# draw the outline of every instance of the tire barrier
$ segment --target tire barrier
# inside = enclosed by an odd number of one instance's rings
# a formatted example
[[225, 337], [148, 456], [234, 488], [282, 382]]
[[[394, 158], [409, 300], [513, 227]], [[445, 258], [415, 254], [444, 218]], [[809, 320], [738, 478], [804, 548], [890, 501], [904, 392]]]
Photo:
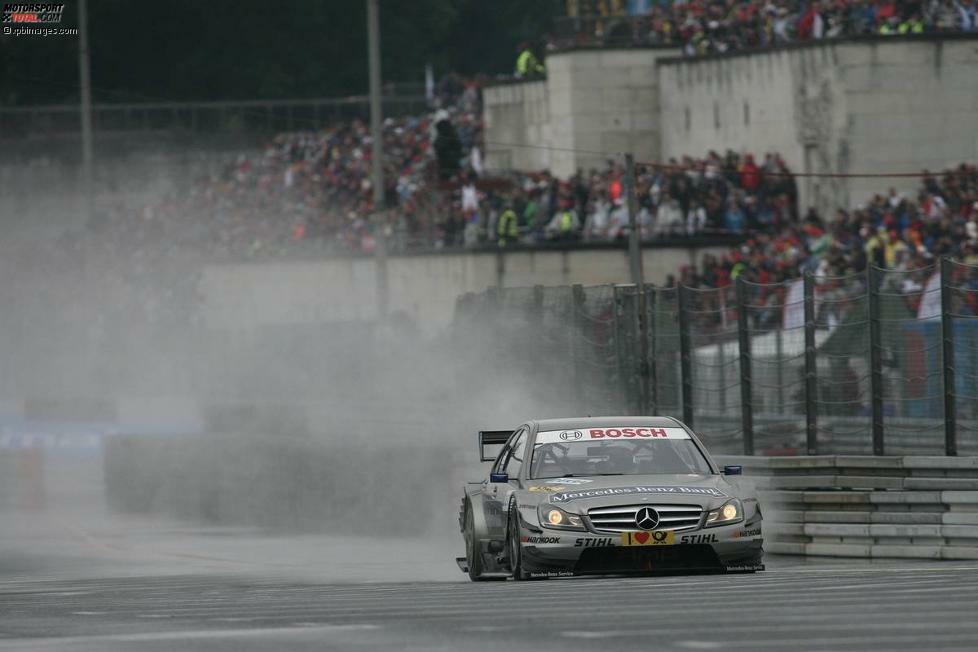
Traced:
[[881, 558], [978, 559], [978, 457], [898, 456], [839, 456], [769, 457], [723, 456], [722, 463], [744, 465], [745, 479], [753, 482], [758, 488], [765, 516], [765, 550], [775, 553], [797, 555]]
[[134, 513], [161, 513], [213, 523], [384, 536], [420, 534], [438, 520], [441, 512], [454, 516], [452, 510], [459, 483], [445, 470], [452, 462], [452, 453], [443, 448], [402, 445], [366, 446], [361, 442], [326, 444], [303, 438], [278, 438], [241, 435], [207, 434], [203, 435], [114, 435], [106, 438], [104, 471], [107, 502], [115, 510]]

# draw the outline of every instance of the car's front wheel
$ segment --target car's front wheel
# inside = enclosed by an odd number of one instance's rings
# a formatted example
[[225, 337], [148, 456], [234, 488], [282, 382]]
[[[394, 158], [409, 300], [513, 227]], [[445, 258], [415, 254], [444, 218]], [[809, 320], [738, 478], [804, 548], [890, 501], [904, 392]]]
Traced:
[[517, 581], [521, 581], [530, 579], [529, 574], [523, 568], [522, 551], [520, 543], [520, 538], [519, 517], [515, 503], [511, 503], [509, 511], [508, 525], [509, 561], [513, 579]]
[[482, 555], [478, 548], [478, 541], [475, 532], [474, 521], [474, 517], [471, 504], [467, 504], [463, 507], [464, 511], [464, 527], [463, 534], [465, 542], [466, 556], [469, 577], [473, 581], [481, 581], [505, 579], [504, 575], [486, 577], [484, 567]]

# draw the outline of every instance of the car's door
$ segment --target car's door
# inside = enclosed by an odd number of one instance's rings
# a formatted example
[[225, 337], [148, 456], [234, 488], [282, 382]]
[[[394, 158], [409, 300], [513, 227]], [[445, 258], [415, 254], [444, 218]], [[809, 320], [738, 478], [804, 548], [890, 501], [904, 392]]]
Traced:
[[[505, 538], [506, 520], [506, 512], [512, 492], [520, 487], [519, 476], [525, 454], [529, 429], [525, 425], [515, 432], [493, 465], [490, 476], [486, 481], [485, 495], [486, 519], [491, 539], [501, 539]], [[493, 477], [500, 474], [507, 474], [508, 478], [507, 482], [492, 482]]]

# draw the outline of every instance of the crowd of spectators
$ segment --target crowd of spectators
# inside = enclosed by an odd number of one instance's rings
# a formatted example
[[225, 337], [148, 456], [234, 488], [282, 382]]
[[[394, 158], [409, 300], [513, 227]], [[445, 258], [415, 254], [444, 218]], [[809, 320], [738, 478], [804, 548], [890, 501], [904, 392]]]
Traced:
[[921, 293], [941, 256], [947, 256], [971, 266], [978, 266], [978, 165], [963, 164], [938, 174], [924, 173], [918, 191], [907, 195], [892, 189], [851, 210], [840, 209], [829, 219], [810, 209], [798, 222], [783, 223], [779, 228], [754, 230], [743, 243], [722, 256], [706, 256], [698, 268], [687, 267], [668, 280], [668, 285], [682, 284], [702, 289], [729, 287], [739, 276], [758, 284], [781, 284], [770, 288], [772, 303], [781, 304], [786, 287], [783, 282], [798, 278], [808, 270], [820, 278], [820, 290], [843, 292], [842, 286], [855, 278], [858, 291], [865, 291], [863, 271], [870, 265], [887, 271], [880, 280], [888, 291], [913, 297], [908, 306], [916, 315]]
[[[629, 230], [625, 171], [619, 160], [560, 180], [547, 171], [490, 175], [484, 171], [480, 91], [477, 83], [457, 79], [441, 86], [439, 107], [425, 115], [388, 118], [383, 125], [385, 160], [384, 212], [375, 211], [372, 172], [373, 147], [368, 123], [358, 119], [316, 131], [280, 133], [258, 152], [237, 155], [161, 199], [138, 207], [119, 205], [93, 223], [93, 239], [114, 251], [142, 252], [146, 255], [165, 250], [228, 258], [265, 258], [301, 254], [372, 253], [381, 229], [391, 252], [465, 247], [534, 246], [549, 242], [615, 242], [627, 238]], [[781, 157], [710, 153], [702, 159], [687, 157], [660, 165], [637, 165], [636, 181], [636, 215], [643, 239], [670, 238], [771, 229], [796, 220], [797, 191], [794, 180]]]
[[[818, 395], [825, 404], [818, 408], [826, 415], [869, 415], [866, 363], [869, 288], [877, 289], [887, 337], [886, 364], [899, 372], [885, 375], [886, 413], [919, 416], [934, 407], [921, 397], [919, 404], [909, 399], [930, 394], [917, 356], [921, 345], [912, 338], [931, 337], [920, 331], [897, 330], [909, 322], [937, 317], [942, 311], [939, 281], [950, 287], [951, 313], [970, 322], [978, 316], [978, 164], [963, 164], [938, 174], [924, 173], [917, 191], [905, 194], [892, 189], [851, 210], [839, 209], [827, 220], [811, 209], [801, 220], [770, 230], [753, 230], [743, 243], [721, 256], [705, 255], [698, 267], [684, 267], [665, 284], [672, 289], [681, 284], [701, 291], [691, 293], [696, 303], [689, 317], [696, 332], [722, 339], [730, 336], [730, 324], [736, 323], [737, 296], [733, 286], [738, 278], [746, 280], [747, 324], [759, 334], [782, 328], [800, 328], [805, 315], [797, 279], [807, 271], [814, 275], [816, 326], [836, 335], [821, 345], [828, 368], [825, 376], [820, 376]], [[950, 278], [940, 279], [938, 263], [943, 256], [951, 257]], [[800, 388], [791, 400], [804, 401], [804, 392]]]
[[[602, 167], [559, 179], [547, 171], [491, 176], [484, 171], [479, 83], [451, 78], [440, 86], [440, 106], [426, 115], [390, 118], [384, 124], [386, 212], [375, 216], [371, 177], [372, 145], [368, 124], [358, 120], [315, 131], [280, 134], [256, 155], [240, 155], [218, 172], [202, 176], [192, 187], [137, 210], [114, 210], [93, 226], [94, 240], [115, 252], [133, 252], [144, 260], [154, 251], [194, 252], [233, 258], [374, 251], [380, 229], [391, 251], [470, 247], [535, 246], [549, 242], [620, 242], [629, 236], [627, 179], [620, 161], [609, 161]], [[968, 165], [923, 177], [919, 192], [910, 196], [891, 190], [852, 210], [842, 207], [832, 217], [799, 210], [796, 180], [779, 153], [753, 154], [729, 151], [636, 166], [636, 219], [642, 239], [697, 237], [718, 234], [745, 235], [747, 240], [724, 256], [707, 259], [699, 269], [686, 268], [671, 282], [705, 288], [728, 286], [740, 273], [755, 283], [778, 283], [809, 270], [821, 276], [843, 276], [864, 270], [868, 264], [904, 272], [927, 266], [942, 254], [978, 264], [978, 169]], [[908, 286], [920, 281], [907, 274]]]
[[[387, 119], [384, 130], [387, 167], [385, 202], [389, 208], [380, 220], [372, 220], [371, 147], [368, 124], [355, 121], [319, 131], [279, 134], [258, 156], [239, 156], [218, 174], [204, 176], [187, 191], [133, 211], [114, 211], [96, 225], [98, 240], [116, 251], [138, 251], [156, 248], [259, 258], [303, 251], [371, 253], [381, 227], [391, 250], [527, 245], [532, 246], [554, 241], [622, 242], [629, 235], [626, 174], [619, 161], [560, 180], [547, 171], [488, 177], [482, 167], [478, 88], [469, 85], [454, 104], [425, 116]], [[635, 184], [636, 218], [643, 240], [719, 234], [746, 234], [746, 242], [719, 259], [708, 259], [700, 270], [687, 269], [673, 281], [697, 287], [725, 287], [742, 272], [756, 283], [780, 282], [810, 270], [820, 275], [839, 276], [861, 271], [869, 264], [900, 271], [931, 264], [937, 256], [948, 254], [975, 261], [978, 232], [978, 171], [969, 165], [925, 177], [915, 197], [891, 190], [852, 210], [840, 208], [833, 217], [799, 211], [796, 181], [782, 158], [774, 152], [759, 157], [730, 151], [672, 160], [663, 165], [637, 164]], [[450, 164], [446, 166], [439, 148], [439, 130], [448, 134]]]
[[613, 0], [597, 0], [591, 17], [576, 9], [578, 16], [567, 19], [574, 33], [571, 42], [599, 40], [605, 42], [682, 46], [684, 54], [689, 56], [766, 47], [806, 40], [876, 34], [883, 35], [927, 33], [957, 31], [970, 32], [978, 30], [978, 2], [974, 0], [675, 0], [668, 2], [635, 3], [630, 15], [624, 3]]
[[372, 141], [368, 122], [358, 119], [314, 131], [301, 131], [279, 134], [257, 153], [237, 155], [219, 168], [198, 177], [190, 188], [181, 188], [160, 200], [133, 210], [132, 206], [120, 206], [101, 217], [93, 227], [99, 241], [114, 244], [121, 251], [153, 246], [231, 257], [255, 257], [293, 254], [304, 249], [321, 253], [373, 251], [378, 224], [421, 236], [431, 215], [441, 211], [434, 189], [462, 168], [481, 172], [481, 97], [477, 83], [457, 80], [455, 84], [442, 84], [442, 107], [422, 116], [387, 117], [383, 125], [385, 172], [384, 201], [389, 210], [376, 218], [372, 180]]
[[[635, 181], [636, 219], [642, 240], [766, 230], [797, 220], [797, 184], [780, 155], [768, 153], [758, 162], [753, 155], [729, 151], [722, 155], [712, 151], [704, 158], [682, 157], [663, 165], [637, 164]], [[629, 233], [629, 224], [625, 168], [619, 162], [609, 161], [602, 170], [580, 171], [563, 181], [546, 172], [513, 174], [482, 192], [473, 176], [463, 183], [456, 209], [461, 210], [464, 229], [450, 228], [441, 239], [448, 245], [478, 245], [496, 241], [501, 246], [516, 243], [536, 245], [552, 241], [614, 242], [626, 239]], [[503, 234], [508, 225], [501, 225], [501, 217], [508, 211], [514, 212], [519, 233]]]

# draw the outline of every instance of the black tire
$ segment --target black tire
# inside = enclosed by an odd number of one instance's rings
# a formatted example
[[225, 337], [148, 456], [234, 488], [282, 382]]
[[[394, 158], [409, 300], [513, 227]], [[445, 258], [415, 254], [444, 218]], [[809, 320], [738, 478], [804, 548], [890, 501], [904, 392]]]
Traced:
[[482, 557], [477, 548], [477, 543], [474, 531], [474, 514], [473, 516], [471, 505], [467, 504], [464, 509], [464, 536], [469, 579], [475, 581], [485, 581], [489, 578], [483, 576], [484, 570]]
[[515, 503], [510, 503], [507, 532], [508, 552], [513, 581], [523, 581], [531, 579], [529, 575], [523, 568], [522, 559], [522, 553], [519, 538], [519, 525], [517, 509]]

